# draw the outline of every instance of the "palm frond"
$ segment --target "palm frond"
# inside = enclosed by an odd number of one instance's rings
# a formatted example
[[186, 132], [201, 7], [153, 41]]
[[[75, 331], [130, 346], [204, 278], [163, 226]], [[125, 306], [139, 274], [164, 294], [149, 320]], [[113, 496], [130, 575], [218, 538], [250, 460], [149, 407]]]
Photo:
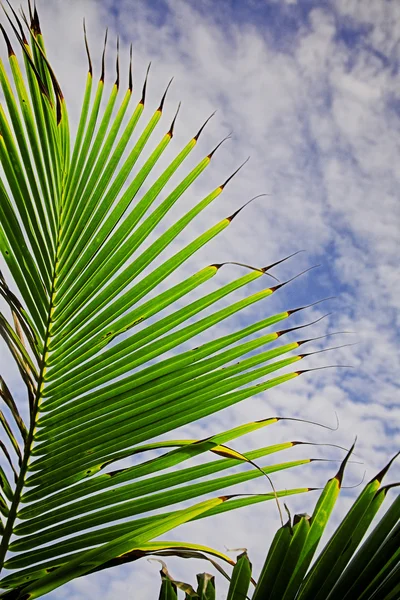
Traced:
[[[299, 369], [264, 378], [303, 359], [307, 354], [288, 355], [309, 340], [300, 340], [265, 349], [267, 345], [305, 325], [282, 330], [281, 323], [303, 307], [285, 310], [218, 338], [211, 328], [281, 289], [288, 281], [228, 301], [231, 294], [268, 275], [268, 270], [287, 258], [261, 269], [231, 261], [247, 273], [211, 292], [201, 293], [201, 287], [218, 275], [225, 264], [211, 264], [170, 287], [167, 278], [211, 240], [228, 228], [247, 202], [166, 259], [161, 256], [197, 216], [221, 195], [242, 165], [173, 224], [165, 220], [172, 208], [209, 165], [222, 142], [208, 152], [164, 197], [163, 190], [196, 147], [209, 117], [151, 184], [146, 184], [173, 138], [179, 108], [143, 165], [131, 174], [159, 128], [170, 82], [154, 112], [141, 131], [149, 69], [135, 107], [129, 112], [134, 93], [131, 63], [126, 91], [118, 106], [120, 93], [119, 48], [117, 53], [116, 80], [107, 97], [105, 78], [106, 35], [103, 52], [102, 70], [96, 89], [85, 29], [88, 72], [76, 137], [70, 140], [67, 108], [63, 93], [48, 59], [37, 11], [29, 6], [30, 18], [18, 17], [10, 5], [2, 31], [8, 52], [9, 69], [0, 61], [0, 81], [6, 106], [0, 108], [1, 204], [1, 248], [10, 277], [9, 286], [1, 275], [0, 289], [14, 322], [1, 315], [0, 329], [27, 389], [28, 406], [20, 412], [3, 378], [0, 396], [6, 408], [0, 419], [9, 441], [1, 446], [15, 474], [15, 485], [8, 481], [9, 468], [0, 471], [0, 509], [3, 516], [0, 564], [6, 569], [23, 570], [2, 579], [1, 586], [14, 589], [12, 598], [36, 598], [74, 577], [118, 563], [120, 557], [143, 550], [154, 538], [179, 524], [249, 504], [310, 490], [306, 487], [240, 498], [215, 497], [186, 508], [173, 506], [273, 472], [311, 463], [309, 458], [260, 467], [253, 460], [293, 447], [301, 442], [289, 442], [257, 449], [243, 456], [226, 444], [238, 437], [282, 420], [274, 417], [225, 431], [202, 440], [158, 440], [154, 439], [301, 375]], [[218, 454], [218, 460], [168, 473], [161, 472], [203, 453]], [[112, 470], [114, 462], [140, 456], [146, 451], [157, 451], [157, 457]], [[211, 475], [245, 462], [250, 468], [243, 472], [206, 480]], [[189, 350], [179, 348], [206, 331], [212, 339]], [[18, 59], [7, 32], [11, 29], [24, 61]], [[144, 517], [149, 510], [166, 508], [169, 512]], [[198, 298], [187, 303], [185, 298], [194, 291]], [[155, 236], [158, 224], [163, 223], [163, 233]], [[214, 307], [221, 299], [225, 301], [224, 308]], [[264, 332], [270, 326], [279, 327], [273, 332]]]

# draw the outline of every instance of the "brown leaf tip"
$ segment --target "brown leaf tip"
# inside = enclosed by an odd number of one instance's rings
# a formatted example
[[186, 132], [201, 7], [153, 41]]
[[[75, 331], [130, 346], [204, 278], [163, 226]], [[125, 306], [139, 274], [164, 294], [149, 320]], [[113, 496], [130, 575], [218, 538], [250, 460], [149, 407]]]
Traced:
[[206, 120], [200, 128], [198, 132], [193, 138], [197, 142], [202, 132], [207, 124], [210, 120], [216, 113], [216, 111], [214, 111]]
[[149, 72], [151, 65], [151, 60], [148, 65], [145, 78], [143, 86], [141, 99], [140, 101], [140, 105], [141, 103], [144, 107], [145, 102], [147, 86], [148, 76], [149, 76]]
[[354, 442], [343, 461], [342, 462], [338, 471], [335, 477], [338, 481], [339, 482], [339, 486], [341, 486], [343, 478], [345, 468], [353, 451], [357, 441], [357, 437], [356, 437]]
[[158, 111], [162, 112], [167, 94], [170, 87], [174, 78], [173, 76], [168, 83], [165, 91], [162, 97], [160, 104], [158, 108]]
[[31, 0], [28, 0], [28, 7], [30, 18], [30, 20], [33, 20], [33, 13], [31, 4]]
[[380, 484], [381, 483], [384, 477], [390, 468], [393, 463], [398, 457], [400, 455], [400, 451], [393, 456], [385, 467], [375, 476], [373, 480], [377, 480]]
[[4, 37], [7, 47], [8, 55], [9, 57], [14, 56], [15, 56], [15, 53], [13, 49], [9, 38], [2, 24], [0, 22], [0, 27]]
[[302, 252], [304, 252], [304, 250], [299, 250], [275, 262], [264, 267], [263, 268], [264, 271], [267, 271], [272, 268], [284, 262], [294, 256]]
[[[20, 33], [21, 40], [24, 45], [28, 45], [28, 43], [22, 24], [15, 11], [8, 0], [7, 1], [7, 2], [13, 13], [17, 23]], [[27, 18], [21, 6], [20, 8], [20, 12], [23, 20], [27, 26], [28, 29], [30, 29], [30, 26]]]
[[168, 135], [172, 138], [173, 136], [174, 128], [177, 117], [181, 106], [181, 102], [179, 102], [175, 115], [172, 122], [169, 130], [167, 134]]
[[31, 28], [35, 36], [41, 34], [41, 31], [39, 17], [36, 5], [34, 5], [33, 18], [31, 21]]
[[226, 137], [222, 139], [212, 151], [208, 154], [208, 158], [211, 160], [212, 157], [222, 144], [229, 139], [231, 139], [231, 133], [229, 133]]
[[[268, 194], [260, 194], [256, 196], [255, 196], [252, 198], [231, 215], [226, 219], [230, 222], [247, 206], [255, 200], [260, 197], [266, 196]], [[272, 289], [274, 288], [269, 288]]]
[[293, 518], [293, 526], [295, 525], [303, 519], [309, 521], [311, 520], [311, 516], [306, 513], [298, 513], [300, 514], [295, 514]]
[[102, 68], [100, 77], [100, 81], [104, 83], [105, 75], [105, 59], [106, 49], [108, 34], [108, 29], [107, 27], [105, 34], [104, 44], [103, 48], [102, 59]]
[[132, 91], [133, 87], [133, 82], [132, 63], [132, 42], [130, 45], [130, 54], [129, 73], [129, 82], [128, 86], [130, 91]]
[[85, 46], [88, 62], [88, 71], [91, 76], [93, 74], [93, 70], [89, 47], [87, 38], [86, 23], [84, 18], [83, 20], [84, 40]]
[[250, 159], [250, 155], [231, 175], [226, 179], [224, 183], [219, 186], [221, 189], [222, 191], [226, 186], [241, 169], [249, 160]]
[[119, 49], [119, 36], [117, 36], [117, 44], [116, 63], [116, 78], [115, 85], [118, 89], [119, 88], [120, 76], [120, 68]]

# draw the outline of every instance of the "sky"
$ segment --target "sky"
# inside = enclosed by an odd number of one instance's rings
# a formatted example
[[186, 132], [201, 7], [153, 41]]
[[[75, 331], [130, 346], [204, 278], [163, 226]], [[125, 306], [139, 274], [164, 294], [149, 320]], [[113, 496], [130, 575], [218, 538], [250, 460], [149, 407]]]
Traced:
[[[120, 36], [122, 82], [127, 82], [129, 43], [133, 43], [134, 91], [138, 100], [147, 66], [151, 59], [146, 114], [152, 115], [170, 78], [174, 76], [158, 135], [168, 126], [181, 100], [173, 142], [157, 168], [161, 170], [213, 111], [217, 109], [186, 168], [195, 163], [229, 132], [233, 134], [217, 153], [209, 168], [171, 212], [166, 226], [230, 175], [250, 155], [249, 161], [214, 204], [183, 232], [164, 258], [257, 194], [268, 194], [252, 202], [222, 235], [214, 239], [164, 285], [168, 286], [211, 262], [238, 261], [261, 267], [299, 250], [304, 251], [273, 272], [282, 281], [313, 265], [321, 265], [278, 292], [273, 297], [220, 325], [216, 333], [222, 335], [272, 313], [332, 296], [336, 297], [293, 317], [290, 327], [332, 313], [307, 331], [307, 338], [342, 331], [354, 332], [314, 342], [306, 351], [353, 343], [357, 344], [308, 358], [304, 369], [334, 364], [350, 366], [315, 371], [182, 429], [181, 436], [199, 438], [246, 422], [275, 415], [308, 419], [335, 426], [337, 413], [340, 427], [335, 433], [302, 423], [284, 422], [239, 440], [234, 447], [242, 452], [268, 444], [297, 439], [350, 446], [357, 434], [356, 463], [350, 465], [343, 485], [353, 486], [377, 473], [398, 448], [400, 422], [398, 396], [400, 281], [398, 271], [400, 212], [399, 208], [400, 108], [399, 78], [400, 3], [380, 0], [252, 0], [242, 1], [116, 0], [37, 1], [48, 52], [67, 100], [72, 128], [76, 127], [86, 74], [81, 18], [85, 18], [95, 71], [98, 76], [104, 28], [108, 27], [109, 45], [107, 60], [108, 83], [113, 82], [116, 36]], [[273, 533], [279, 525], [276, 507], [271, 502], [186, 525], [165, 538], [208, 544], [220, 550], [247, 547], [257, 577]], [[47, 596], [50, 600], [131, 597], [147, 600], [158, 598], [158, 563], [143, 561], [76, 580]], [[303, 457], [326, 457], [336, 462], [317, 463], [273, 476], [275, 487], [321, 486], [337, 469], [343, 451], [304, 446], [280, 455], [276, 462]], [[212, 569], [206, 562], [167, 560], [172, 575], [195, 584], [194, 573]], [[333, 515], [330, 532], [349, 507], [357, 489], [344, 490]], [[313, 493], [288, 500], [291, 512], [311, 512], [317, 496]], [[215, 286], [240, 275], [238, 267], [223, 268]], [[265, 492], [266, 480], [243, 485], [239, 491]], [[392, 469], [391, 481], [399, 480], [399, 464]], [[219, 590], [225, 589], [223, 580], [217, 575]], [[206, 333], [198, 341], [205, 341], [215, 334]]]

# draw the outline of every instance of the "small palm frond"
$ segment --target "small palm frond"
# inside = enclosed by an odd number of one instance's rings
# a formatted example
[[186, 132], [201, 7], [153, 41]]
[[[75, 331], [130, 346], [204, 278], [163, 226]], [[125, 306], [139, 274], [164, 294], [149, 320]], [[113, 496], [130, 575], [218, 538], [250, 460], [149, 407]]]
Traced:
[[[256, 268], [238, 264], [245, 272], [232, 281], [202, 295], [199, 290], [225, 267], [214, 263], [171, 286], [166, 279], [212, 239], [229, 227], [241, 209], [234, 211], [163, 261], [162, 254], [188, 225], [219, 196], [239, 169], [172, 224], [165, 221], [170, 210], [210, 163], [219, 145], [210, 151], [163, 197], [164, 188], [194, 149], [205, 126], [194, 132], [166, 169], [142, 192], [146, 182], [173, 138], [177, 113], [142, 166], [129, 178], [161, 119], [168, 87], [152, 116], [139, 132], [146, 99], [147, 75], [135, 107], [131, 65], [127, 89], [118, 105], [120, 90], [119, 57], [117, 61], [117, 78], [109, 93], [105, 91], [105, 39], [101, 75], [94, 91], [91, 58], [85, 36], [89, 67], [76, 139], [70, 139], [66, 102], [47, 56], [36, 8], [20, 18], [10, 6], [1, 29], [8, 49], [9, 70], [0, 61], [0, 79], [5, 105], [0, 108], [1, 204], [1, 249], [11, 278], [0, 276], [0, 292], [13, 319], [0, 318], [1, 332], [21, 374], [29, 404], [24, 410], [15, 402], [6, 381], [1, 379], [1, 397], [6, 409], [0, 416], [8, 441], [0, 445], [9, 465], [0, 471], [1, 546], [0, 566], [17, 572], [1, 580], [0, 586], [14, 588], [12, 598], [35, 598], [74, 577], [112, 565], [128, 553], [140, 552], [158, 536], [183, 522], [251, 504], [309, 490], [305, 487], [228, 500], [224, 495], [184, 508], [171, 506], [258, 477], [311, 462], [306, 459], [259, 467], [254, 461], [302, 442], [289, 442], [257, 449], [244, 456], [225, 445], [242, 435], [282, 420], [277, 416], [223, 432], [202, 440], [158, 440], [154, 439], [301, 375], [297, 364], [305, 355], [288, 354], [309, 340], [300, 339], [266, 349], [267, 345], [302, 327], [283, 329], [283, 322], [300, 308], [285, 310], [185, 351], [180, 347], [240, 311], [270, 296], [286, 284], [282, 282], [228, 302], [228, 296], [266, 275], [270, 267]], [[163, 470], [210, 451], [219, 459], [167, 473]], [[252, 468], [244, 472], [207, 478], [244, 462]], [[119, 460], [144, 455], [145, 459], [118, 469], [113, 466]], [[23, 65], [17, 57], [8, 34], [9, 29], [22, 51]], [[291, 364], [296, 367], [291, 373], [276, 373]], [[148, 511], [167, 508], [167, 512], [146, 516]], [[157, 455], [147, 460], [144, 453], [157, 450]], [[163, 232], [156, 237], [155, 229], [162, 222]], [[184, 301], [194, 291], [196, 300]], [[223, 308], [214, 306], [225, 299]]]
[[[329, 480], [322, 492], [312, 515], [298, 514], [291, 518], [276, 532], [257, 582], [252, 579], [252, 567], [246, 552], [238, 556], [231, 575], [226, 600], [242, 600], [246, 598], [253, 600], [394, 600], [399, 597], [400, 585], [398, 576], [400, 561], [399, 542], [400, 496], [396, 497], [369, 535], [365, 537], [390, 489], [400, 484], [382, 485], [382, 480], [393, 460], [366, 485], [311, 567], [310, 566], [339, 494], [344, 470], [345, 461], [334, 478]], [[162, 581], [159, 599], [178, 600], [178, 590], [184, 591], [187, 599], [206, 600], [216, 600], [214, 576], [205, 574], [197, 575], [198, 585], [196, 590], [190, 585], [173, 579], [169, 573], [166, 564], [161, 561], [163, 566], [160, 572]], [[143, 553], [163, 558], [172, 554], [185, 558], [206, 558], [223, 576], [228, 577], [215, 558], [229, 563], [230, 559], [225, 556], [218, 556], [207, 548], [199, 553], [184, 544], [170, 542], [168, 547], [155, 546], [143, 548]], [[212, 585], [205, 589], [202, 583], [212, 581]], [[137, 560], [132, 556], [128, 560]]]

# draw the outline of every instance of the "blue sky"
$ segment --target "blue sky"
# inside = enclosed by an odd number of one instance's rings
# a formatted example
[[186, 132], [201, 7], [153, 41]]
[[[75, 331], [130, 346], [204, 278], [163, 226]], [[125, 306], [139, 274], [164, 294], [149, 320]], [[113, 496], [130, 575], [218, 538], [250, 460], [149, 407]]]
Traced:
[[[395, 451], [399, 440], [398, 372], [399, 358], [399, 213], [400, 101], [398, 87], [400, 4], [388, 1], [339, 0], [330, 2], [284, 0], [212, 1], [186, 2], [180, 1], [87, 0], [66, 4], [56, 1], [38, 2], [48, 49], [70, 107], [72, 127], [76, 126], [86, 70], [80, 23], [85, 15], [95, 67], [98, 73], [101, 41], [106, 25], [113, 45], [118, 33], [121, 37], [122, 73], [126, 76], [129, 42], [133, 42], [135, 93], [139, 94], [147, 64], [151, 60], [148, 115], [155, 108], [170, 76], [175, 75], [163, 119], [166, 126], [182, 99], [182, 107], [175, 131], [175, 153], [214, 109], [218, 110], [202, 138], [193, 165], [232, 129], [232, 139], [221, 148], [209, 170], [184, 198], [184, 207], [192, 206], [250, 155], [251, 159], [215, 204], [179, 237], [171, 252], [257, 194], [270, 194], [253, 202], [228, 229], [192, 259], [166, 285], [210, 263], [234, 260], [262, 266], [300, 249], [305, 251], [273, 271], [282, 280], [320, 262], [321, 267], [298, 279], [269, 300], [222, 324], [218, 331], [220, 335], [270, 313], [306, 304], [331, 295], [336, 298], [295, 316], [289, 326], [314, 320], [328, 312], [334, 312], [301, 337], [313, 337], [336, 331], [354, 331], [356, 335], [338, 336], [311, 344], [307, 351], [357, 341], [358, 345], [307, 359], [307, 367], [349, 363], [355, 368], [318, 371], [248, 401], [200, 423], [183, 429], [182, 436], [199, 437], [254, 419], [277, 414], [334, 423], [336, 410], [340, 420], [340, 431], [328, 435], [310, 426], [287, 423], [268, 433], [268, 444], [290, 438], [349, 445], [358, 434], [357, 465], [352, 465], [347, 477], [349, 486], [360, 480], [365, 469], [371, 477]], [[261, 506], [183, 527], [174, 539], [188, 539], [220, 548], [247, 547], [257, 572], [277, 517], [273, 506]], [[99, 596], [109, 600], [141, 590], [139, 600], [156, 599], [158, 564], [143, 562], [138, 566], [124, 567], [76, 581], [47, 597], [83, 600]], [[288, 486], [322, 484], [336, 468], [335, 463], [277, 476], [275, 483]], [[208, 566], [168, 561], [177, 579], [204, 569]], [[237, 446], [240, 451], [265, 445], [265, 431], [245, 439]], [[290, 500], [291, 510], [311, 510], [316, 497]], [[335, 515], [336, 522], [348, 507], [354, 491], [345, 492]], [[239, 273], [228, 266], [218, 279], [218, 286]], [[114, 49], [108, 55], [109, 82], [114, 81]], [[170, 213], [170, 221], [182, 213], [182, 203]], [[263, 482], [245, 486], [246, 491], [263, 489]], [[339, 457], [322, 451], [311, 455]], [[393, 472], [393, 480], [400, 475], [398, 466]]]

